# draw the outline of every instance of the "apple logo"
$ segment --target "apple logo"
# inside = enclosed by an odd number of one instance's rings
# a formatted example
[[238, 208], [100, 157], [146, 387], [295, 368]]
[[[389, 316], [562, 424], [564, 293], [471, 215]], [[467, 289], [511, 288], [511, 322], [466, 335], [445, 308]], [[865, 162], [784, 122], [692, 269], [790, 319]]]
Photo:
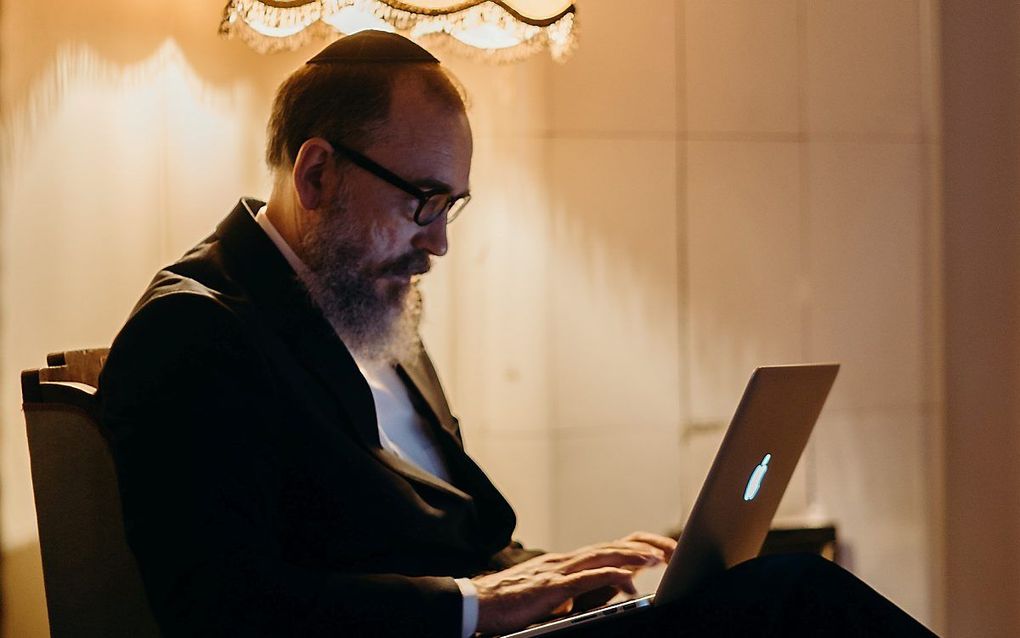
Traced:
[[759, 465], [754, 469], [748, 481], [743, 497], [745, 501], [751, 501], [757, 496], [764, 478], [768, 470], [768, 465], [771, 459], [771, 454], [766, 454]]

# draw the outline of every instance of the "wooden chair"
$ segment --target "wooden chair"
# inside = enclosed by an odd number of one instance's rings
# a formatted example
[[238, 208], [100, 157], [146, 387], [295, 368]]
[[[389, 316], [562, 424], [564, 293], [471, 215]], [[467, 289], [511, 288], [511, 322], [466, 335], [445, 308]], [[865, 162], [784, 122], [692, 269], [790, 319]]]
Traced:
[[108, 349], [93, 349], [50, 354], [45, 368], [23, 371], [21, 379], [51, 636], [144, 638], [159, 635], [146, 598], [139, 571], [126, 542], [116, 475], [110, 451], [99, 424], [96, 389]]

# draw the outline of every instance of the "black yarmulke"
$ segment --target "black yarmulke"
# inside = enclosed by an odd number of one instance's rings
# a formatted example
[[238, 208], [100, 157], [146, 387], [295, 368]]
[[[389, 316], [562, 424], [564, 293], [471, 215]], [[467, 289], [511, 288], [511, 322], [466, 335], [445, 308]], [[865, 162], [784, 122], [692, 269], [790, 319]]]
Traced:
[[439, 60], [425, 49], [405, 37], [392, 33], [374, 30], [366, 30], [338, 39], [309, 60], [306, 64], [326, 64], [350, 62], [365, 63], [388, 63], [413, 62], [438, 64]]

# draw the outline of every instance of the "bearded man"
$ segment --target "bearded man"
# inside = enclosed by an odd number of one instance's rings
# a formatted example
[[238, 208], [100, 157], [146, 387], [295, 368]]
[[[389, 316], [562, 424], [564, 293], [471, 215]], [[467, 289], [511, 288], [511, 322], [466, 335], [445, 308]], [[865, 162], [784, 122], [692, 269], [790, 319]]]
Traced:
[[[668, 559], [675, 545], [669, 538], [646, 532], [562, 554], [528, 550], [511, 539], [516, 520], [510, 506], [464, 450], [461, 433], [417, 332], [421, 303], [415, 283], [447, 249], [446, 226], [468, 203], [472, 140], [461, 92], [432, 55], [400, 36], [369, 31], [333, 43], [287, 79], [278, 90], [268, 130], [267, 160], [275, 182], [267, 203], [243, 198], [209, 238], [157, 274], [113, 344], [99, 389], [120, 483], [128, 541], [136, 556], [156, 620], [166, 636], [456, 636], [516, 630], [574, 606], [602, 601], [618, 591], [633, 593], [632, 574]], [[667, 613], [657, 612], [606, 635], [668, 632], [678, 626], [716, 636], [722, 628], [787, 635], [819, 629], [821, 616], [834, 626], [848, 625], [846, 615], [863, 615], [901, 636], [923, 629], [847, 575], [832, 576], [821, 560], [795, 563], [758, 562], [726, 578], [715, 594]], [[783, 605], [743, 601], [764, 582], [787, 598]], [[810, 592], [828, 578], [843, 615]], [[809, 599], [822, 611], [785, 620], [791, 603]], [[731, 623], [733, 604], [740, 609], [740, 623]]]

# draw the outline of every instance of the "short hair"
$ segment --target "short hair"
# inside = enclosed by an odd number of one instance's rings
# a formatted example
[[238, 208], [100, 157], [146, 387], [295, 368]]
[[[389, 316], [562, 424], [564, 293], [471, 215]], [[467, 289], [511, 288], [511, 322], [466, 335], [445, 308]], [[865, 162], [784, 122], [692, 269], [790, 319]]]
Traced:
[[330, 64], [306, 64], [291, 74], [278, 88], [267, 127], [266, 161], [271, 171], [293, 165], [301, 145], [314, 136], [362, 148], [375, 135], [381, 133], [382, 126], [389, 117], [392, 88], [406, 74], [413, 74], [422, 80], [423, 92], [451, 110], [466, 110], [466, 96], [459, 82], [438, 64], [417, 62], [347, 62]]

